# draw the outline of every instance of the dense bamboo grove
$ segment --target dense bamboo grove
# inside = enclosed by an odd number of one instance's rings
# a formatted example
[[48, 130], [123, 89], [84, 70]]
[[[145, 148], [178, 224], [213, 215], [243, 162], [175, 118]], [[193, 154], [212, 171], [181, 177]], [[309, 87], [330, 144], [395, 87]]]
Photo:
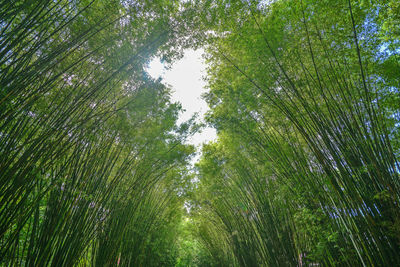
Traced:
[[[183, 199], [176, 193], [185, 181], [184, 168], [194, 148], [183, 143], [189, 133], [190, 124], [175, 125], [180, 109], [180, 105], [169, 102], [169, 89], [146, 75], [144, 68], [146, 62], [166, 45], [171, 49], [176, 43], [178, 31], [171, 15], [177, 7], [175, 2], [165, 6], [155, 2], [127, 3], [116, 1], [10, 1], [1, 1], [1, 33], [0, 158], [1, 195], [0, 224], [0, 259], [3, 266], [65, 266], [80, 265], [107, 266], [121, 264], [128, 266], [174, 260], [173, 247], [169, 246], [176, 238], [165, 227], [181, 222]], [[149, 249], [158, 249], [159, 257], [146, 253]], [[155, 238], [160, 244], [150, 243]]]
[[201, 183], [197, 201], [201, 225], [199, 233], [204, 243], [217, 251], [222, 265], [229, 265], [229, 261], [242, 266], [306, 266], [310, 264], [332, 266], [390, 266], [399, 264], [400, 226], [399, 191], [399, 97], [398, 26], [389, 27], [398, 19], [398, 4], [394, 2], [342, 1], [278, 1], [266, 6], [254, 3], [234, 3], [225, 5], [226, 16], [216, 17], [213, 39], [208, 46], [209, 56], [208, 80], [210, 92], [205, 96], [211, 106], [208, 121], [218, 129], [219, 141], [203, 146], [203, 157], [198, 166]]
[[[169, 1], [18, 1], [0, 0], [0, 265], [5, 266], [390, 266], [400, 265], [400, 131], [399, 70], [400, 6], [397, 1], [310, 0], [244, 1], [221, 0]], [[193, 120], [177, 125], [181, 106], [171, 101], [169, 88], [145, 72], [146, 64], [156, 55], [171, 63], [181, 56], [185, 47], [206, 48], [208, 92], [204, 96], [210, 107], [206, 121], [218, 130], [218, 141], [203, 145], [201, 158], [192, 171], [189, 161], [196, 149], [185, 141], [198, 127]]]

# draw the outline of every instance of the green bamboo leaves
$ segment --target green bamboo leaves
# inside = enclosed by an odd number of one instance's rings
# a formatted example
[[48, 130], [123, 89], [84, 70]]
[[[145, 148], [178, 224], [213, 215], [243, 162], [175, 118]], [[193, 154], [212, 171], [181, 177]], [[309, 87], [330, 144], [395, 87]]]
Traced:
[[373, 67], [380, 45], [378, 39], [379, 24], [374, 24], [378, 30], [371, 29], [368, 24], [378, 23], [375, 5], [366, 8], [353, 1], [303, 1], [299, 2], [277, 1], [264, 7], [251, 2], [227, 6], [230, 17], [220, 15], [209, 48], [210, 59], [209, 78], [210, 93], [205, 97], [213, 108], [208, 120], [220, 131], [218, 144], [206, 146], [203, 151], [203, 160], [199, 163], [200, 176], [206, 197], [210, 199], [211, 212], [221, 219], [219, 223], [231, 237], [228, 241], [240, 265], [292, 266], [313, 263], [328, 265], [383, 265], [398, 264], [399, 239], [398, 226], [399, 172], [398, 151], [394, 150], [389, 132], [389, 120], [378, 94], [392, 89], [373, 80], [382, 77]]
[[[5, 265], [28, 266], [116, 265], [117, 261], [128, 266], [132, 261], [126, 245], [102, 242], [105, 230], [107, 235], [117, 232], [113, 238], [123, 237], [128, 230], [119, 228], [126, 225], [130, 230], [150, 232], [159, 227], [160, 220], [178, 215], [181, 210], [177, 194], [166, 189], [166, 179], [175, 179], [179, 185], [179, 176], [168, 178], [170, 172], [185, 165], [194, 148], [182, 144], [188, 133], [179, 129], [175, 125], [180, 109], [179, 105], [170, 103], [168, 88], [150, 79], [143, 70], [147, 60], [166, 43], [175, 44], [172, 13], [176, 8], [175, 4], [165, 9], [159, 2], [130, 4], [117, 1], [1, 1], [0, 6], [1, 17], [0, 58], [0, 262]], [[147, 216], [148, 224], [140, 224], [126, 220]], [[146, 238], [134, 242], [145, 249]], [[126, 222], [114, 224], [118, 220]]]
[[[182, 1], [0, 1], [0, 264], [7, 266], [168, 266], [198, 265], [233, 266], [395, 266], [400, 264], [399, 112], [397, 3], [347, 0], [335, 1]], [[170, 62], [182, 55], [182, 48], [207, 45], [209, 92], [204, 96], [211, 108], [206, 120], [218, 130], [219, 141], [205, 145], [195, 174], [188, 171], [188, 161], [195, 149], [184, 141], [191, 133], [190, 122], [176, 127], [181, 105], [170, 102], [170, 89], [146, 75], [144, 67], [150, 58], [157, 55]]]

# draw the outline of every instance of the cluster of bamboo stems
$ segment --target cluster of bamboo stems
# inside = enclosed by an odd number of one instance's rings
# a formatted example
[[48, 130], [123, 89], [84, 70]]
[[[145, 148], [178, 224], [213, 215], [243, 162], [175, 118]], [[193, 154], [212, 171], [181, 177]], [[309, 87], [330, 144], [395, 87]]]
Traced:
[[[279, 38], [272, 12], [267, 15], [253, 7], [245, 9], [248, 15], [242, 27], [227, 29], [218, 44], [210, 48], [215, 64], [210, 70], [210, 92], [207, 97], [214, 106], [209, 120], [220, 130], [219, 142], [203, 148], [203, 160], [199, 165], [200, 175], [206, 195], [213, 201], [200, 201], [203, 211], [216, 225], [203, 220], [204, 228], [199, 234], [207, 245], [223, 243], [210, 249], [221, 253], [221, 262], [233, 261], [242, 266], [291, 266], [312, 264], [357, 266], [385, 266], [399, 264], [400, 219], [399, 206], [399, 162], [391, 143], [384, 106], [379, 106], [379, 89], [374, 79], [376, 72], [366, 67], [372, 60], [367, 51], [374, 50], [360, 44], [360, 36], [364, 18], [360, 9], [355, 10], [352, 1], [335, 2], [335, 12], [344, 16], [324, 17], [325, 8], [314, 1], [292, 4], [282, 1], [272, 6], [284, 11], [279, 14], [291, 27], [277, 28], [283, 32]], [[220, 241], [215, 240], [212, 231], [220, 232]]]
[[[156, 233], [165, 218], [175, 218], [180, 209], [178, 196], [169, 190], [164, 181], [171, 171], [184, 163], [191, 150], [181, 144], [181, 137], [166, 133], [173, 131], [178, 112], [178, 105], [170, 105], [168, 89], [143, 74], [144, 59], [153, 54], [166, 39], [168, 29], [159, 30], [164, 20], [155, 21], [153, 13], [142, 11], [152, 17], [153, 24], [136, 24], [136, 16], [118, 1], [5, 1], [0, 1], [0, 265], [11, 266], [51, 266], [94, 265], [98, 266], [143, 264], [153, 258], [144, 253], [150, 234]], [[138, 13], [143, 6], [139, 5], [133, 11]]]

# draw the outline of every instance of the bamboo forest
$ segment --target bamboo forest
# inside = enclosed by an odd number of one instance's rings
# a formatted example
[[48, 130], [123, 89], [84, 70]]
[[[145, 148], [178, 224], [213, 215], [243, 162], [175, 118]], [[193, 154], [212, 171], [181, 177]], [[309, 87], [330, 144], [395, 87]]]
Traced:
[[[0, 266], [177, 266], [400, 266], [400, 0], [0, 0]], [[203, 51], [205, 89], [201, 96], [210, 108], [202, 118], [194, 116], [181, 122], [182, 104], [172, 98], [174, 88], [148, 73], [149, 62], [158, 58], [168, 67], [182, 59], [188, 49]], [[197, 146], [187, 141], [206, 127], [215, 129], [217, 138]], [[192, 85], [184, 89], [191, 93]]]

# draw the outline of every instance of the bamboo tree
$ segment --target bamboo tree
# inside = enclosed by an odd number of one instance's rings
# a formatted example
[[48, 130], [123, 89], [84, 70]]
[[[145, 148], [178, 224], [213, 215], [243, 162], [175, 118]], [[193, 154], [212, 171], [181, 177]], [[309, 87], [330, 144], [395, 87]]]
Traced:
[[[1, 5], [1, 27], [0, 52], [1, 56], [0, 129], [1, 172], [0, 179], [0, 257], [3, 265], [37, 265], [70, 266], [84, 261], [92, 251], [88, 248], [96, 241], [100, 229], [113, 211], [111, 205], [118, 189], [123, 185], [137, 189], [156, 184], [156, 176], [148, 175], [152, 167], [175, 168], [169, 163], [188, 156], [192, 149], [181, 144], [181, 139], [187, 133], [174, 127], [179, 107], [168, 102], [168, 90], [159, 83], [152, 81], [143, 71], [146, 61], [142, 58], [149, 58], [165, 43], [176, 44], [177, 36], [173, 16], [177, 15], [176, 2], [167, 7], [157, 3], [141, 3], [137, 5], [124, 5], [118, 1], [99, 2], [89, 1], [41, 1], [37, 2], [3, 1]], [[159, 149], [163, 151], [153, 163], [142, 166], [133, 164], [139, 158], [155, 158], [149, 144], [153, 142], [152, 149]], [[165, 131], [180, 131], [180, 137], [166, 150], [166, 141], [173, 139]], [[134, 181], [127, 179], [136, 172], [144, 174], [137, 175]], [[150, 134], [146, 137], [140, 135], [150, 133], [158, 133], [158, 138]], [[122, 204], [140, 205], [140, 201]], [[156, 121], [162, 124], [159, 128], [154, 125]], [[125, 130], [128, 124], [134, 130]]]
[[[226, 218], [233, 216], [235, 204], [244, 203], [247, 210], [259, 210], [268, 206], [251, 200], [265, 193], [270, 200], [270, 189], [273, 184], [279, 188], [277, 194], [290, 187], [286, 198], [294, 202], [288, 205], [283, 199], [276, 201], [283, 210], [261, 219], [263, 230], [271, 236], [275, 231], [267, 228], [268, 222], [278, 218], [287, 218], [289, 238], [283, 240], [283, 246], [294, 244], [298, 255], [298, 264], [303, 264], [302, 255], [327, 265], [346, 264], [378, 265], [396, 263], [398, 247], [396, 228], [398, 215], [395, 207], [398, 197], [398, 164], [387, 129], [387, 117], [378, 104], [380, 99], [374, 95], [379, 89], [372, 79], [374, 71], [365, 67], [373, 64], [373, 54], [377, 48], [361, 44], [359, 36], [374, 38], [374, 32], [369, 32], [363, 28], [366, 19], [373, 9], [365, 9], [350, 1], [334, 2], [331, 6], [311, 1], [306, 1], [293, 4], [280, 0], [264, 9], [254, 3], [245, 4], [237, 3], [229, 6], [228, 11], [234, 19], [222, 15], [217, 18], [214, 35], [210, 39], [210, 59], [213, 65], [210, 69], [210, 93], [206, 96], [213, 109], [209, 120], [220, 130], [220, 137], [225, 131], [236, 136], [233, 142], [244, 139], [239, 151], [250, 151], [241, 157], [248, 159], [242, 166], [249, 166], [254, 161], [269, 168], [270, 183], [248, 193], [250, 197], [241, 197], [248, 190], [248, 183], [254, 188], [259, 184], [257, 177], [246, 179], [247, 174], [252, 172], [240, 166], [232, 167], [228, 161], [241, 162], [230, 154], [240, 154], [235, 150], [224, 155], [228, 158], [214, 163], [224, 170], [214, 183], [222, 182], [227, 191], [238, 195], [221, 203], [214, 204], [217, 213]], [[238, 248], [237, 257], [243, 257], [247, 252], [252, 260], [258, 249], [258, 255], [263, 251], [256, 241], [257, 231], [245, 226], [252, 224], [246, 220], [231, 227], [231, 221], [240, 221], [236, 216], [222, 222], [233, 229], [244, 229], [246, 243], [251, 245], [251, 250], [237, 241], [233, 246]], [[276, 261], [261, 256], [260, 264], [272, 265], [287, 264], [279, 255], [290, 255], [277, 244], [268, 244], [268, 238], [262, 237], [267, 249], [273, 247]], [[311, 234], [304, 222], [308, 220], [324, 231], [324, 235]], [[323, 221], [330, 222], [325, 229], [317, 225]], [[252, 264], [245, 257], [240, 265]], [[220, 139], [225, 148], [232, 145]], [[324, 254], [318, 251], [324, 241]], [[294, 233], [307, 235], [295, 238]], [[348, 14], [340, 17], [334, 14]]]

